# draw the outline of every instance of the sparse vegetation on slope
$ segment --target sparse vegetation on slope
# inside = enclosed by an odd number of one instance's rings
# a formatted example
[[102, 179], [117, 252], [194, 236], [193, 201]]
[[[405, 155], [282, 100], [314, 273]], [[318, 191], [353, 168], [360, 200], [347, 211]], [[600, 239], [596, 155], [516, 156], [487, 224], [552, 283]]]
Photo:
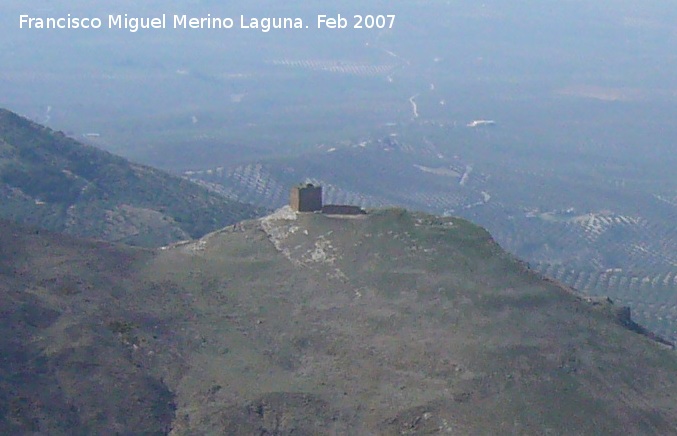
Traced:
[[13, 220], [75, 235], [148, 246], [162, 245], [179, 240], [198, 237], [232, 223], [261, 214], [261, 210], [223, 197], [189, 181], [149, 167], [134, 164], [114, 155], [80, 143], [62, 134], [40, 126], [5, 110], [0, 110], [0, 216]]
[[[497, 245], [488, 232], [461, 219], [436, 217], [398, 209], [378, 211], [360, 217], [337, 217], [281, 211], [264, 219], [240, 223], [196, 240], [153, 251], [71, 240], [65, 236], [39, 233], [2, 222], [0, 234], [0, 296], [3, 302], [3, 355], [13, 357], [1, 361], [0, 432], [33, 431], [52, 434], [144, 431], [182, 434], [422, 434], [438, 432], [461, 434], [644, 434], [677, 432], [677, 414], [672, 396], [677, 385], [675, 352], [628, 328], [627, 313], [600, 299], [587, 304], [580, 296], [533, 273]], [[101, 399], [99, 386], [110, 387], [110, 394]]]

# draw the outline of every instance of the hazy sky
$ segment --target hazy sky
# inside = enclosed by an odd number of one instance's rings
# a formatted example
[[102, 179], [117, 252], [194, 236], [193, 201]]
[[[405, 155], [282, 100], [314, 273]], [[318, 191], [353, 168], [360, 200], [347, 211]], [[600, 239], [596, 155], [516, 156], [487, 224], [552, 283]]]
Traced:
[[[228, 128], [265, 122], [287, 125], [302, 119], [305, 109], [289, 109], [306, 102], [311, 106], [332, 101], [310, 85], [311, 75], [325, 72], [316, 84], [328, 92], [360, 93], [362, 97], [394, 108], [382, 116], [383, 123], [408, 109], [408, 98], [436, 85], [440, 100], [457, 99], [457, 111], [480, 112], [473, 101], [499, 102], [526, 96], [545, 98], [563, 95], [605, 101], [672, 102], [677, 92], [675, 55], [677, 10], [664, 1], [636, 2], [627, 0], [587, 1], [381, 1], [315, 2], [191, 1], [134, 1], [98, 2], [70, 0], [32, 2], [5, 0], [0, 8], [0, 97], [6, 106], [54, 126], [75, 131], [104, 131], [118, 136], [102, 146], [121, 147], [120, 142], [159, 134], [169, 126], [212, 119], [214, 124]], [[19, 29], [19, 15], [34, 17], [65, 17], [70, 13], [72, 18], [102, 18], [101, 30], [53, 30]], [[167, 30], [108, 29], [108, 14], [126, 14], [130, 17], [155, 17], [168, 14]], [[177, 14], [233, 18], [233, 29], [173, 29], [171, 16]], [[252, 18], [286, 17], [303, 19], [303, 29], [242, 29], [241, 14], [250, 28]], [[357, 16], [396, 16], [390, 28], [356, 29]], [[319, 14], [338, 19], [339, 12], [347, 21], [346, 29], [317, 28]], [[479, 94], [466, 103], [458, 102], [458, 93], [465, 89]], [[343, 109], [337, 107], [331, 116], [337, 118]], [[274, 112], [287, 103], [291, 107]], [[365, 106], [356, 98], [354, 105]]]

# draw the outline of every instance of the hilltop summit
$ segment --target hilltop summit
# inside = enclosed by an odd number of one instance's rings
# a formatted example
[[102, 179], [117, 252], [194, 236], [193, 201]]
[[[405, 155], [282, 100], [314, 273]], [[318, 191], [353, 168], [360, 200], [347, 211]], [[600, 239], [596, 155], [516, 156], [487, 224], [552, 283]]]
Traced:
[[[233, 225], [198, 239], [153, 251], [86, 242], [0, 223], [0, 294], [4, 315], [0, 319], [0, 352], [11, 359], [0, 360], [0, 432], [97, 433], [145, 431], [184, 434], [578, 434], [668, 434], [677, 432], [675, 401], [677, 359], [673, 351], [628, 328], [611, 303], [585, 301], [580, 296], [529, 271], [525, 265], [503, 251], [485, 230], [459, 218], [442, 218], [399, 209], [377, 210], [357, 217], [294, 212], [285, 207], [270, 216]], [[102, 386], [110, 393], [101, 398]]]

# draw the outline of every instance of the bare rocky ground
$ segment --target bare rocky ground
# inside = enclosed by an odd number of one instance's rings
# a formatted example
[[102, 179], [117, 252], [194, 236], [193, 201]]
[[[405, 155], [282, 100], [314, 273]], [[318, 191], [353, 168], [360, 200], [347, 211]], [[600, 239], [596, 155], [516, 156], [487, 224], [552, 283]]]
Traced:
[[627, 319], [626, 313], [602, 298], [589, 302], [567, 288], [545, 280], [503, 251], [486, 231], [460, 219], [417, 214], [398, 209], [371, 212], [367, 217], [349, 218], [293, 213], [285, 208], [268, 217], [231, 226], [201, 238], [154, 251], [79, 240], [2, 223], [0, 230], [0, 356], [0, 433], [9, 434], [299, 434], [677, 434], [676, 386], [677, 360], [672, 349], [648, 337]]

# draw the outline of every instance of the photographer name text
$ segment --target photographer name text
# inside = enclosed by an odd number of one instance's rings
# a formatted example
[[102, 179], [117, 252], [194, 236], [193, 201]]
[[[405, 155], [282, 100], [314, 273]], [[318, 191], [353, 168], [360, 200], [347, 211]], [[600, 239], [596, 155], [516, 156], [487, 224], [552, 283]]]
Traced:
[[250, 17], [243, 15], [235, 17], [217, 17], [210, 14], [200, 17], [193, 17], [186, 15], [172, 15], [164, 14], [153, 17], [134, 17], [127, 14], [111, 15], [104, 17], [77, 17], [70, 14], [60, 17], [36, 17], [21, 13], [19, 17], [19, 29], [56, 29], [60, 30], [79, 29], [111, 29], [124, 30], [134, 33], [143, 30], [166, 29], [232, 29], [257, 30], [265, 33], [279, 29], [308, 29], [312, 27], [318, 29], [392, 29], [396, 18], [394, 14], [384, 15], [344, 15], [338, 14], [334, 15], [318, 14], [312, 25], [298, 17]]

